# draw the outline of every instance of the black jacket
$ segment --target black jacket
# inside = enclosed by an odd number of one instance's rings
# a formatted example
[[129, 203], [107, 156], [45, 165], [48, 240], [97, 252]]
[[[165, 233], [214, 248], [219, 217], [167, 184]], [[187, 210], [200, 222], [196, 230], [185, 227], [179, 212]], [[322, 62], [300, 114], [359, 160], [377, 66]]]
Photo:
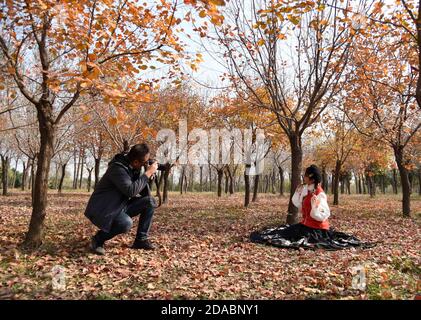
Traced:
[[107, 170], [96, 186], [94, 191], [89, 200], [85, 212], [85, 216], [95, 225], [104, 231], [109, 232], [112, 223], [114, 219], [126, 206], [130, 198], [141, 195], [149, 197], [153, 205], [156, 205], [154, 199], [151, 195], [148, 177], [144, 174], [141, 175], [130, 166], [127, 156], [122, 153], [116, 155], [109, 163]]

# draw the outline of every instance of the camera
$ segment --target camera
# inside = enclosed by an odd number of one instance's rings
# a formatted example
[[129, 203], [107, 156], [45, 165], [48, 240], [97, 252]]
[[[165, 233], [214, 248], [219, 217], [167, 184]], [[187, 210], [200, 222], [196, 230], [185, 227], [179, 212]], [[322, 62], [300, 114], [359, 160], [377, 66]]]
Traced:
[[[160, 171], [164, 171], [166, 169], [166, 165], [162, 164], [159, 164], [158, 162], [158, 166], [157, 170]], [[148, 166], [152, 165], [152, 164], [157, 161], [154, 159], [149, 159], [148, 162]]]

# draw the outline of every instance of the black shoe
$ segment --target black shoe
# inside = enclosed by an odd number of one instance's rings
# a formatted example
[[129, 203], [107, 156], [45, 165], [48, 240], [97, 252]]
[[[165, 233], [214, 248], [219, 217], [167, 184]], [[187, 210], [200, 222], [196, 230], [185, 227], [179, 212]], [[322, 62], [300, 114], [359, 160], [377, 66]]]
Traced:
[[91, 240], [90, 247], [91, 251], [99, 255], [103, 255], [105, 254], [105, 250], [102, 243], [102, 245], [101, 245], [98, 243], [94, 235]]
[[152, 243], [147, 239], [145, 240], [135, 240], [131, 248], [136, 249], [153, 250], [156, 248], [152, 245]]

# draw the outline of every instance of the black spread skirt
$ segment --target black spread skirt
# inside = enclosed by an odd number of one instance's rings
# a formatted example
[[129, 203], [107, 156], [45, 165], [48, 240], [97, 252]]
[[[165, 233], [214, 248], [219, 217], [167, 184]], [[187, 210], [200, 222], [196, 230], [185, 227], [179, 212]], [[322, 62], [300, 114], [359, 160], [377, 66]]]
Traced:
[[298, 248], [311, 249], [315, 249], [338, 250], [353, 247], [366, 248], [370, 248], [376, 245], [375, 243], [362, 242], [357, 238], [342, 232], [335, 231], [334, 229], [324, 230], [311, 228], [299, 223], [298, 224], [284, 225], [264, 229], [264, 230], [252, 232], [250, 236], [250, 240], [255, 243], [260, 243], [285, 248], [300, 249]]

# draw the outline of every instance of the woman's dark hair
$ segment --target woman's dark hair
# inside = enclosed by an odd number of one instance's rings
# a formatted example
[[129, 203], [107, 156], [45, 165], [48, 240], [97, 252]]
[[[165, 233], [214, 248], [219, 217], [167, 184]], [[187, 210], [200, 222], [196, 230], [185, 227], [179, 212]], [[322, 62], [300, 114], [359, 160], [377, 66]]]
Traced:
[[316, 165], [311, 165], [310, 167], [306, 168], [305, 172], [305, 176], [306, 176], [313, 180], [316, 186], [317, 186], [317, 184], [321, 183], [322, 177], [321, 173], [319, 169]]
[[133, 160], [143, 161], [145, 160], [145, 156], [150, 152], [150, 150], [147, 144], [143, 143], [141, 144], [137, 144], [132, 147], [127, 155], [130, 162], [135, 161]]

